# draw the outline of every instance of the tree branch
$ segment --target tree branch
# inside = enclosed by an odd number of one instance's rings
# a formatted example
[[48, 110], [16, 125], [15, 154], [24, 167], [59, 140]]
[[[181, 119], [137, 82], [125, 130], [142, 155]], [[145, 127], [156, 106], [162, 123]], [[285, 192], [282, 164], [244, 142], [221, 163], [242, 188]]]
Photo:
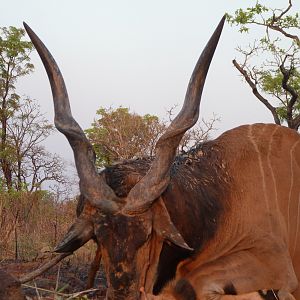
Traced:
[[288, 79], [289, 81], [292, 71], [292, 66], [288, 71], [284, 66], [284, 64], [286, 60], [287, 57], [287, 55], [280, 66], [280, 70], [283, 76], [282, 83], [282, 88], [286, 91], [291, 95], [291, 99], [288, 101], [287, 102], [287, 119], [288, 125], [290, 128], [294, 128], [293, 111], [294, 106], [298, 98], [298, 95], [294, 89], [288, 84]]
[[235, 59], [231, 62], [233, 62], [233, 64], [242, 75], [251, 88], [253, 93], [258, 99], [260, 101], [269, 109], [273, 116], [274, 120], [276, 124], [281, 125], [281, 123], [278, 115], [276, 111], [276, 108], [272, 106], [268, 100], [261, 95], [257, 89], [255, 82], [253, 82], [246, 71], [239, 65]]
[[296, 115], [298, 116], [294, 118], [293, 123], [294, 129], [298, 131], [298, 130], [300, 126], [300, 115]]
[[267, 25], [267, 27], [268, 27], [275, 31], [282, 33], [284, 36], [294, 40], [300, 48], [300, 40], [298, 36], [297, 35], [293, 35], [287, 32], [277, 25], [271, 24]]
[[284, 15], [288, 13], [288, 12], [292, 7], [292, 0], [289, 0], [289, 4], [287, 8], [281, 12], [278, 16], [275, 16], [274, 10], [273, 12], [273, 16], [272, 20], [268, 25], [266, 22], [266, 26], [271, 29], [275, 31], [279, 32], [285, 36], [286, 37], [294, 40], [300, 48], [300, 40], [298, 36], [296, 35], [291, 34], [285, 31], [280, 25], [276, 25], [275, 23], [281, 20], [284, 16]]
[[276, 17], [274, 13], [273, 17], [273, 22], [276, 22], [282, 18], [292, 7], [292, 2], [293, 1], [289, 0], [289, 4], [287, 8], [281, 12], [281, 14], [277, 16]]

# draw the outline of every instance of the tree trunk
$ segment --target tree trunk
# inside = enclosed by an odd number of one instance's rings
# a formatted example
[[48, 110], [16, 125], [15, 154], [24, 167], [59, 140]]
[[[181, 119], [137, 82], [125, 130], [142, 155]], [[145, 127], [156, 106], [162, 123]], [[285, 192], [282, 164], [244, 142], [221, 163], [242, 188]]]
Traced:
[[15, 221], [14, 235], [15, 243], [15, 261], [17, 261], [19, 257], [18, 254], [18, 237], [17, 222], [17, 218]]
[[[7, 118], [5, 117], [3, 117], [1, 121], [2, 128], [1, 133], [1, 145], [0, 143], [1, 148], [0, 149], [1, 159], [0, 159], [2, 171], [5, 179], [5, 182], [7, 189], [11, 189], [12, 187], [12, 174], [11, 165], [7, 158], [6, 159], [7, 143]], [[4, 108], [2, 107], [3, 111], [5, 109], [5, 105]]]

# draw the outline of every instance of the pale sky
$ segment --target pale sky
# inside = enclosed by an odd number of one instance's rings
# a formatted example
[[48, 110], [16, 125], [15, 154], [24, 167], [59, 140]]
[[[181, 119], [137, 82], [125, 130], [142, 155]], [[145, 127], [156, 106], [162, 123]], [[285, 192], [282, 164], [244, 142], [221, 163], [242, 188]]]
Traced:
[[[127, 107], [139, 114], [151, 113], [164, 118], [166, 110], [175, 104], [182, 105], [188, 81], [198, 57], [220, 19], [226, 11], [231, 13], [238, 8], [255, 4], [256, 0], [212, 0], [208, 1], [194, 0], [153, 0], [149, 1], [139, 0], [121, 1], [83, 0], [15, 0], [1, 1], [1, 26], [12, 26], [21, 27], [24, 20], [38, 34], [55, 58], [63, 74], [68, 89], [73, 115], [84, 129], [89, 127], [95, 116], [95, 112], [100, 106]], [[271, 116], [264, 106], [257, 101], [246, 84], [241, 79], [231, 62], [236, 56], [235, 47], [250, 40], [250, 36], [238, 34], [237, 29], [226, 24], [211, 66], [203, 93], [200, 114], [205, 118], [210, 118], [214, 112], [222, 120], [217, 125], [219, 134], [238, 125], [257, 122], [272, 122]], [[43, 67], [36, 53], [32, 53], [32, 60], [36, 69], [33, 74], [23, 79], [19, 85], [19, 92], [39, 101], [42, 110], [52, 122], [53, 116], [52, 99], [49, 82]], [[64, 137], [60, 134], [56, 134], [47, 141], [48, 151], [56, 152], [68, 159], [72, 159], [72, 152]], [[275, 7], [285, 7], [288, 0], [273, 0], [264, 2], [270, 3]], [[299, 11], [300, 2], [295, 0], [295, 8]]]

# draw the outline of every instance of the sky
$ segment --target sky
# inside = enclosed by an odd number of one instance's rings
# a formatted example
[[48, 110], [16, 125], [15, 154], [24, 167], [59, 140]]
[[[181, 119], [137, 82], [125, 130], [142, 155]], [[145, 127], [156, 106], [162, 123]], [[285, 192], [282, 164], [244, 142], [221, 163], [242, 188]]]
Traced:
[[[109, 1], [97, 0], [80, 1], [76, 0], [11, 0], [1, 2], [1, 19], [0, 26], [11, 26], [22, 27], [23, 20], [36, 32], [54, 56], [64, 76], [70, 99], [73, 115], [83, 129], [88, 128], [96, 116], [96, 110], [100, 107], [115, 107], [124, 106], [139, 114], [151, 113], [162, 117], [166, 117], [166, 110], [175, 105], [182, 105], [188, 82], [196, 61], [214, 29], [225, 12], [232, 13], [237, 9], [255, 4], [256, 0], [212, 0], [208, 1], [192, 0], [127, 0], [113, 0]], [[223, 32], [208, 75], [203, 94], [200, 113], [205, 119], [210, 119], [214, 113], [222, 120], [216, 124], [218, 134], [239, 125], [258, 122], [273, 122], [270, 113], [252, 94], [247, 84], [243, 82], [237, 71], [232, 64], [232, 60], [237, 56], [236, 47], [249, 41], [252, 37], [237, 32], [237, 28], [225, 24]], [[35, 66], [35, 72], [19, 81], [18, 92], [37, 100], [49, 120], [53, 121], [52, 96], [48, 79], [37, 53], [32, 53], [32, 62]], [[72, 160], [72, 152], [64, 137], [59, 132], [48, 139], [46, 146], [49, 151], [58, 153], [68, 160]], [[263, 3], [272, 3], [273, 7], [285, 7], [288, 0], [271, 0]], [[300, 4], [296, 3], [294, 11], [300, 10]]]

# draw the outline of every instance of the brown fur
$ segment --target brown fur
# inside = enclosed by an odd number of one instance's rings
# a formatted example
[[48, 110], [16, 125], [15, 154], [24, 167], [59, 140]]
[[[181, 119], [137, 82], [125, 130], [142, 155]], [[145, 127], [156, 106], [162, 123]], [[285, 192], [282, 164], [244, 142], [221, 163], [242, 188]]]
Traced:
[[[181, 282], [189, 282], [196, 292], [198, 299], [207, 299], [211, 293], [228, 297], [249, 293], [249, 299], [260, 299], [256, 291], [266, 289], [282, 289], [281, 294], [287, 294], [288, 299], [292, 299], [289, 292], [294, 292], [295, 297], [300, 297], [296, 277], [300, 277], [299, 260], [299, 237], [294, 235], [300, 231], [298, 218], [300, 186], [300, 161], [298, 143], [299, 135], [293, 131], [274, 125], [257, 124], [248, 126], [242, 126], [227, 132], [214, 141], [200, 145], [188, 153], [177, 157], [172, 168], [172, 178], [169, 186], [162, 196], [164, 202], [176, 227], [195, 252], [189, 252], [170, 244], [164, 243], [157, 268], [156, 282], [153, 289], [154, 293], [160, 293], [165, 284], [176, 275], [175, 282], [164, 289], [160, 297], [176, 297], [173, 299], [181, 299], [175, 287]], [[120, 197], [125, 197], [128, 192], [147, 171], [151, 163], [151, 159], [138, 159], [117, 164], [104, 170], [108, 183]], [[203, 293], [207, 284], [213, 286], [206, 297]], [[290, 208], [287, 212], [287, 202], [289, 198]], [[291, 176], [293, 167], [293, 180]], [[286, 231], [289, 223], [289, 231]]]
[[[213, 299], [247, 299], [251, 300], [260, 299], [259, 293], [254, 291], [266, 289], [279, 290], [280, 299], [294, 299], [290, 293], [300, 300], [300, 292], [297, 277], [300, 278], [300, 222], [299, 218], [300, 206], [300, 139], [298, 133], [289, 129], [273, 125], [256, 124], [248, 126], [242, 126], [225, 133], [214, 142], [224, 150], [221, 164], [224, 165], [225, 174], [230, 174], [230, 189], [224, 200], [230, 209], [224, 210], [219, 221], [221, 225], [214, 236], [196, 254], [180, 263], [177, 268], [175, 283], [184, 280], [189, 282], [196, 292], [198, 300]], [[157, 299], [178, 299], [175, 288], [176, 284], [171, 284], [165, 288]], [[228, 290], [228, 284], [232, 284], [237, 295]]]
[[25, 297], [21, 289], [21, 283], [15, 278], [11, 275], [0, 269], [0, 300], [25, 300]]

